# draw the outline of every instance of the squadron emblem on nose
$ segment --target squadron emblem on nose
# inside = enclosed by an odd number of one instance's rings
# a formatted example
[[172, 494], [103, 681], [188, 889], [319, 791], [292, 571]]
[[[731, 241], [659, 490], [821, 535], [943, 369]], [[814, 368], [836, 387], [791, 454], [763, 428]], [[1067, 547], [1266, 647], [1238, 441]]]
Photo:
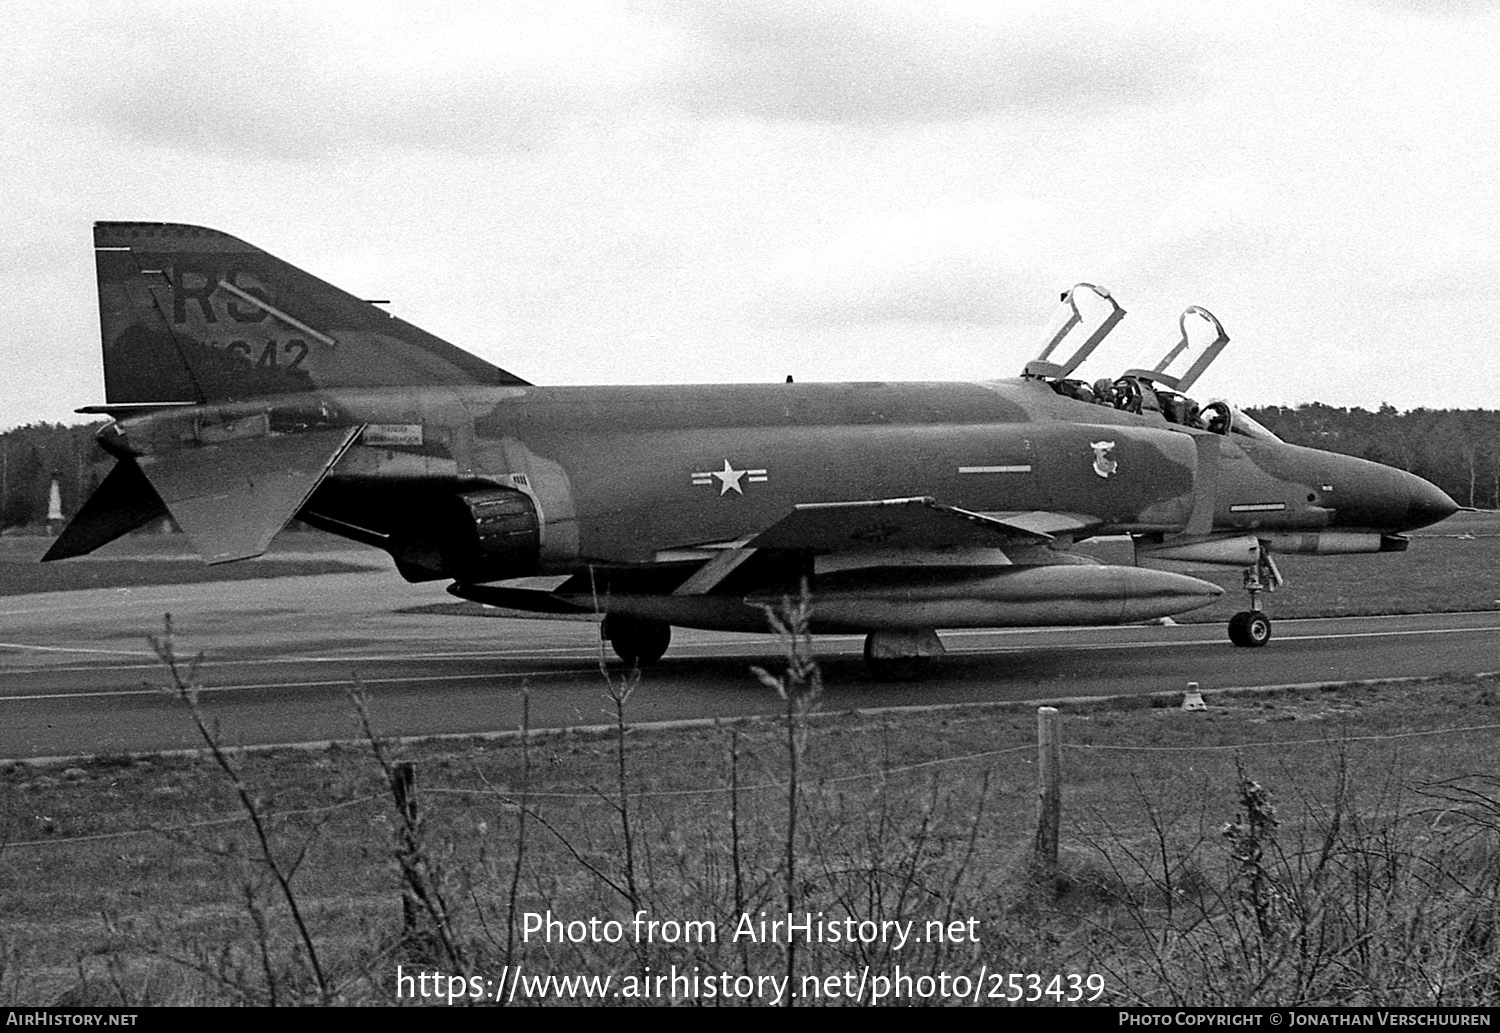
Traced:
[[1094, 452], [1093, 469], [1100, 478], [1107, 478], [1117, 471], [1118, 465], [1117, 461], [1109, 457], [1109, 453], [1115, 446], [1115, 441], [1100, 441], [1089, 443]]

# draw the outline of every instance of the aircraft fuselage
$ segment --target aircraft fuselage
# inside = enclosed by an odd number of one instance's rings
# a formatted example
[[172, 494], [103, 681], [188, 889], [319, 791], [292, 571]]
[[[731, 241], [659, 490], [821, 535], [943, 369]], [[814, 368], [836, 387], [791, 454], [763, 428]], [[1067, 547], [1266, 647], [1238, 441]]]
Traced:
[[749, 537], [801, 503], [926, 496], [981, 514], [1080, 514], [1077, 522], [1052, 529], [1065, 540], [1101, 535], [1219, 535], [1244, 531], [1286, 542], [1282, 551], [1316, 551], [1317, 533], [1392, 535], [1445, 516], [1450, 505], [1425, 480], [1379, 464], [1264, 438], [1172, 426], [1156, 414], [1132, 414], [1059, 396], [1039, 381], [1013, 380], [982, 383], [890, 383], [336, 390], [164, 411], [123, 420], [104, 433], [105, 446], [120, 455], [150, 456], [246, 435], [304, 432], [310, 428], [364, 426], [307, 506], [310, 513], [366, 530], [379, 542], [418, 533], [433, 491], [489, 486], [522, 492], [536, 505], [539, 543], [535, 567], [514, 575], [574, 572], [582, 564], [642, 564]]
[[[291, 517], [386, 550], [408, 580], [451, 579], [455, 595], [520, 611], [602, 615], [602, 633], [628, 662], [650, 662], [666, 650], [670, 624], [764, 631], [767, 607], [807, 586], [814, 605], [813, 630], [865, 631], [872, 660], [937, 655], [937, 627], [1126, 623], [1181, 613], [1214, 601], [1223, 589], [1182, 572], [1205, 565], [1243, 569], [1251, 607], [1229, 622], [1236, 645], [1264, 645], [1271, 633], [1257, 594], [1278, 579], [1271, 552], [1374, 553], [1405, 548], [1401, 532], [1439, 520], [1456, 508], [1444, 493], [1414, 475], [1352, 458], [1286, 444], [1222, 401], [1200, 406], [1186, 394], [1230, 338], [1213, 315], [1193, 305], [1179, 318], [1180, 339], [1155, 366], [1087, 384], [1071, 377], [1125, 312], [1106, 290], [1084, 283], [1063, 294], [1043, 350], [1019, 379], [981, 382], [538, 387], [235, 237], [203, 226], [100, 221], [94, 233], [107, 404], [87, 408], [116, 418], [99, 438], [120, 460], [44, 558], [77, 557], [169, 513], [210, 564], [261, 556]], [[1109, 566], [1071, 549], [1079, 540], [1128, 534], [1136, 562]]]

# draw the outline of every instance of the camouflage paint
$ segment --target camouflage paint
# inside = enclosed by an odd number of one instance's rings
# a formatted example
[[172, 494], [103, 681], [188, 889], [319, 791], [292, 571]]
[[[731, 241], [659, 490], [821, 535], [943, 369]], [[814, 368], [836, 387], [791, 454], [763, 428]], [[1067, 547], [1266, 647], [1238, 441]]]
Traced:
[[[1247, 424], [1220, 434], [1066, 397], [1040, 378], [974, 383], [882, 383], [538, 388], [224, 233], [174, 224], [99, 223], [95, 234], [108, 406], [117, 419], [99, 438], [125, 470], [111, 490], [128, 512], [116, 518], [88, 506], [48, 557], [86, 553], [153, 508], [139, 473], [175, 493], [171, 504], [223, 522], [232, 511], [254, 515], [218, 555], [236, 556], [267, 541], [293, 515], [387, 549], [412, 579], [498, 580], [492, 564], [457, 570], [449, 539], [465, 533], [463, 498], [504, 502], [495, 512], [523, 513], [533, 546], [515, 575], [562, 574], [573, 578], [536, 607], [589, 606], [602, 578], [614, 613], [704, 627], [758, 627], [759, 607], [813, 567], [812, 548], [753, 548], [722, 562], [723, 549], [743, 545], [812, 503], [836, 523], [849, 514], [851, 535], [818, 576], [824, 626], [842, 629], [1133, 620], [1205, 604], [1218, 590], [1198, 580], [1152, 570], [1098, 567], [1066, 551], [1077, 539], [1114, 534], [1198, 554], [1238, 554], [1213, 543], [1247, 537], [1301, 551], [1384, 550], [1393, 534], [1435, 521], [1453, 510], [1452, 501], [1422, 479], [1374, 463], [1287, 445]], [[850, 503], [933, 499], [921, 536]], [[235, 456], [254, 459], [258, 477], [237, 476]], [[303, 505], [297, 493], [303, 482], [317, 485]], [[280, 477], [279, 494], [255, 486]], [[904, 534], [922, 548], [895, 549]]]

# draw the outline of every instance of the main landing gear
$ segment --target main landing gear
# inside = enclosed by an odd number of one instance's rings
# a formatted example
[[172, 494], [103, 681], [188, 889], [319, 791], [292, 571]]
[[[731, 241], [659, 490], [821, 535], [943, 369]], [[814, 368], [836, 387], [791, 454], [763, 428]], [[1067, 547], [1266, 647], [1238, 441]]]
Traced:
[[1262, 545], [1255, 565], [1246, 569], [1243, 576], [1243, 584], [1250, 597], [1249, 609], [1235, 614], [1228, 623], [1228, 637], [1236, 647], [1262, 647], [1270, 641], [1272, 634], [1271, 622], [1261, 609], [1260, 598], [1261, 591], [1273, 591], [1282, 583], [1282, 579], [1269, 554]]
[[609, 614], [604, 617], [601, 627], [601, 637], [610, 642], [613, 649], [622, 660], [634, 667], [644, 667], [654, 664], [664, 655], [670, 643], [671, 631], [669, 624], [616, 614]]
[[914, 676], [926, 667], [933, 658], [943, 655], [947, 650], [933, 629], [891, 629], [869, 633], [864, 642], [864, 659], [868, 670], [877, 677], [897, 679]]

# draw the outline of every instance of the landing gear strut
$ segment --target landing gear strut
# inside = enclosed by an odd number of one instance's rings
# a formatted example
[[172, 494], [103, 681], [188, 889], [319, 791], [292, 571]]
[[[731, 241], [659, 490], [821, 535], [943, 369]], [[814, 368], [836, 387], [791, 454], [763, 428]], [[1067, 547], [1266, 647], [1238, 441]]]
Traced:
[[1236, 647], [1261, 647], [1269, 643], [1272, 633], [1271, 621], [1261, 610], [1260, 595], [1261, 591], [1274, 591], [1283, 581], [1267, 550], [1262, 544], [1255, 565], [1244, 570], [1243, 584], [1250, 597], [1249, 609], [1235, 614], [1228, 623], [1228, 637]]
[[601, 637], [609, 641], [616, 654], [627, 663], [635, 667], [644, 667], [655, 663], [663, 656], [670, 642], [671, 629], [669, 624], [616, 614], [607, 614], [601, 624]]

